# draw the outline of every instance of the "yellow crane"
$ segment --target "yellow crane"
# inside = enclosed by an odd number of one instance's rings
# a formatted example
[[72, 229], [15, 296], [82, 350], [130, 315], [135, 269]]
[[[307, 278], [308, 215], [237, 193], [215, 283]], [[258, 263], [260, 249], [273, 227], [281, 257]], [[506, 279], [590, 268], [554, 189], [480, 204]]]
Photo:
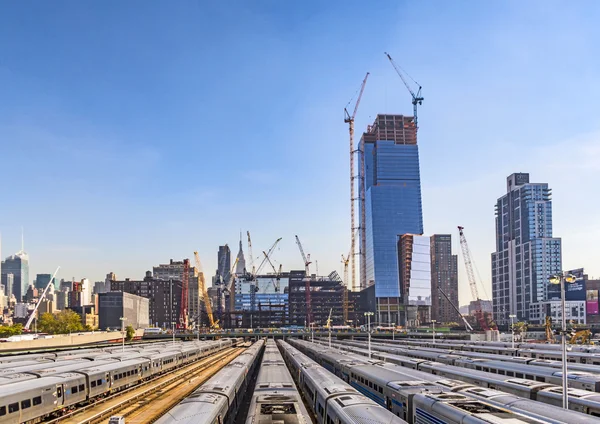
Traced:
[[573, 333], [569, 343], [572, 344], [577, 344], [578, 339], [581, 339], [581, 344], [588, 344], [591, 336], [592, 335], [591, 331], [586, 329], [587, 330], [580, 330]]
[[200, 284], [200, 289], [203, 299], [208, 317], [209, 323], [211, 329], [218, 329], [219, 327], [218, 320], [215, 321], [213, 314], [212, 308], [209, 297], [207, 292], [204, 274], [199, 255], [195, 250], [194, 255], [197, 269], [199, 274]]

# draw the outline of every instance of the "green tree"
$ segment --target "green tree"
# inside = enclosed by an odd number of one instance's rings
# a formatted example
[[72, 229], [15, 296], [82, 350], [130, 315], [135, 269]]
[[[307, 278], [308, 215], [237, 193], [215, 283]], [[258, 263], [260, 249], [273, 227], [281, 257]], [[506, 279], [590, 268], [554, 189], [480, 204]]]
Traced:
[[57, 324], [55, 315], [51, 313], [43, 313], [39, 318], [37, 324], [38, 331], [46, 333], [53, 334], [56, 332], [56, 324]]
[[73, 332], [83, 331], [84, 328], [81, 322], [80, 315], [70, 310], [64, 310], [57, 314], [44, 313], [40, 318], [38, 322], [38, 330], [52, 334], [67, 334]]
[[126, 328], [126, 339], [127, 341], [131, 341], [133, 338], [135, 334], [135, 330], [132, 325], [128, 325]]
[[14, 335], [18, 335], [22, 333], [23, 325], [21, 324], [16, 324], [12, 325], [0, 325], [0, 337], [4, 338], [9, 337]]

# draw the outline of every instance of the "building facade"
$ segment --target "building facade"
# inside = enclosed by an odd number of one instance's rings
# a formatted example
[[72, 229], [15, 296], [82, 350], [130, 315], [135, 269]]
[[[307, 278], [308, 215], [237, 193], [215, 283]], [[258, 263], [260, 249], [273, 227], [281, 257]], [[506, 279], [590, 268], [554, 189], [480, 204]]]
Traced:
[[[188, 302], [187, 306], [188, 316], [188, 322], [194, 322], [202, 315], [200, 280], [201, 276], [198, 270], [190, 264], [188, 278]], [[155, 279], [167, 281], [170, 280], [182, 281], [184, 272], [184, 262], [171, 259], [169, 264], [161, 264], [157, 267], [153, 267], [153, 275]]]
[[[431, 321], [432, 288], [431, 267], [431, 242], [430, 237], [409, 234], [405, 234], [398, 238], [398, 258], [401, 292], [401, 304], [405, 314], [400, 314], [397, 320], [384, 321], [378, 320], [382, 325], [390, 323], [399, 324], [409, 327], [416, 327]], [[392, 312], [387, 316], [393, 316]]]
[[[35, 284], [35, 288], [36, 288], [43, 291], [51, 280], [52, 280], [52, 275], [50, 274], [38, 274], [36, 275]], [[53, 282], [55, 289], [59, 289], [59, 283], [54, 278]]]
[[107, 292], [98, 294], [98, 302], [99, 328], [105, 330], [106, 328], [117, 329], [121, 328], [121, 317], [125, 318], [124, 326], [132, 325], [134, 329], [147, 328], [150, 324], [150, 308], [149, 299], [126, 292]]
[[[29, 285], [29, 257], [23, 250], [13, 255], [8, 257], [2, 262], [1, 271], [1, 282], [7, 289], [7, 293], [14, 295], [18, 302], [21, 302], [26, 292]], [[12, 284], [9, 284], [8, 274], [12, 274]]]
[[514, 173], [507, 178], [507, 193], [498, 199], [496, 206], [496, 250], [492, 255], [492, 282], [493, 316], [498, 324], [506, 324], [510, 322], [509, 315], [514, 314], [521, 321], [530, 321], [530, 304], [548, 300], [552, 296], [549, 281], [550, 276], [561, 271], [561, 239], [552, 236], [552, 213], [551, 190], [546, 183], [530, 183], [528, 173]]
[[359, 175], [360, 225], [362, 229], [360, 237], [361, 275], [361, 289], [374, 284], [377, 307], [382, 322], [397, 322], [400, 314], [398, 307], [401, 296], [398, 268], [398, 238], [404, 234], [423, 234], [423, 226], [419, 161], [419, 157], [414, 118], [400, 115], [377, 115], [375, 121], [362, 136], [359, 146], [360, 158]]
[[218, 264], [217, 272], [217, 276], [220, 277], [223, 282], [227, 282], [230, 278], [231, 262], [231, 251], [228, 245], [226, 244], [223, 246], [219, 246], [217, 262]]
[[436, 234], [431, 237], [430, 251], [431, 261], [431, 291], [432, 295], [431, 318], [441, 323], [460, 322], [461, 318], [454, 308], [440, 292], [441, 291], [449, 298], [453, 305], [458, 306], [458, 256], [452, 254], [452, 238], [450, 234]]
[[312, 323], [318, 327], [325, 326], [331, 313], [331, 325], [345, 325], [343, 317], [343, 311], [344, 291], [348, 289], [336, 273], [327, 277], [310, 276], [310, 310], [312, 317], [312, 322], [309, 322], [307, 315], [308, 309], [307, 304], [305, 270], [290, 271], [289, 288], [289, 303], [290, 325], [301, 326], [307, 326]]

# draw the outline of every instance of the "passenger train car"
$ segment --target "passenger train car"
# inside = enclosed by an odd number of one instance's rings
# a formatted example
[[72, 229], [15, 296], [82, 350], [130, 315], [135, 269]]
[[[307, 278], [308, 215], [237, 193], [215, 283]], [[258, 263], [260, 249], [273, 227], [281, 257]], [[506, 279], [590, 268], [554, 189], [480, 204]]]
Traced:
[[255, 343], [211, 378], [193, 393], [169, 411], [158, 420], [157, 424], [195, 424], [199, 423], [208, 424], [231, 424], [235, 418], [243, 400], [250, 379], [253, 374], [265, 342], [261, 340]]
[[[189, 363], [198, 358], [202, 358], [241, 342], [241, 339], [224, 339], [219, 341], [203, 342], [188, 342], [195, 347], [191, 351], [187, 349], [188, 343], [176, 345], [157, 360], [151, 355], [147, 358], [138, 358], [122, 361], [86, 361], [80, 363], [81, 367], [65, 372], [43, 376], [33, 379], [11, 382], [0, 386], [0, 423], [21, 423], [36, 422], [46, 417], [57, 416], [76, 407], [125, 388], [134, 385], [174, 367]], [[55, 366], [58, 362], [50, 362], [49, 367]], [[15, 374], [9, 374], [3, 377], [9, 377]], [[154, 362], [157, 366], [151, 367]]]
[[274, 340], [268, 339], [265, 346], [265, 350], [258, 374], [247, 417], [246, 424], [257, 424], [275, 422], [282, 424], [311, 424], [311, 419], [291, 376], [278, 349]]
[[343, 424], [357, 424], [367, 422], [374, 424], [398, 424], [406, 422], [375, 402], [363, 395], [355, 388], [328, 371], [297, 349], [285, 342], [279, 340], [279, 345], [282, 350], [284, 358], [290, 368], [299, 388], [303, 393], [312, 412], [318, 424], [336, 423]]

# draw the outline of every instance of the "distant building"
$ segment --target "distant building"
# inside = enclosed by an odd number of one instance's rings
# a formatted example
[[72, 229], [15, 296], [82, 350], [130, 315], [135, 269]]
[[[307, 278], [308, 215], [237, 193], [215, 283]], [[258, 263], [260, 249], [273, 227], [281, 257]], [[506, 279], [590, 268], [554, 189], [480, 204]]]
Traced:
[[45, 299], [40, 302], [40, 305], [37, 312], [37, 314], [38, 318], [45, 313], [49, 313], [53, 314], [57, 312], [55, 305], [55, 303], [46, 299]]
[[360, 226], [362, 230], [359, 237], [360, 251], [364, 256], [361, 260], [361, 290], [370, 285], [375, 285], [377, 321], [386, 323], [404, 320], [399, 306], [402, 298], [400, 283], [397, 245], [399, 237], [405, 234], [423, 234], [423, 225], [418, 145], [414, 117], [399, 115], [383, 115], [379, 114], [363, 135], [359, 144], [360, 159], [359, 172], [359, 189], [364, 192], [364, 199], [360, 203]]
[[[493, 309], [493, 302], [489, 300], [480, 300], [480, 303], [482, 312], [487, 313], [492, 313]], [[470, 315], [474, 315], [477, 309], [477, 302], [475, 301], [470, 301], [470, 303], [468, 307], [468, 314]]]
[[[408, 234], [404, 234], [399, 239], [397, 248], [402, 301], [405, 316], [400, 316], [399, 321], [391, 321], [395, 323], [399, 322], [408, 327], [416, 327], [431, 321], [432, 286], [431, 271], [431, 242], [430, 237]], [[386, 321], [378, 321], [383, 325]]]
[[29, 314], [28, 310], [29, 306], [27, 303], [17, 303], [15, 306], [14, 312], [13, 316], [16, 318], [26, 318], [30, 315]]
[[[201, 313], [200, 276], [199, 271], [190, 263], [189, 267], [188, 282], [188, 306], [187, 304], [188, 318], [188, 322], [194, 322]], [[161, 264], [157, 267], [153, 267], [153, 275], [155, 279], [166, 281], [172, 280], [183, 281], [184, 266], [184, 262], [171, 259], [169, 264]]]
[[223, 282], [227, 282], [230, 278], [231, 260], [231, 251], [228, 245], [226, 244], [223, 246], [219, 246], [218, 255], [218, 262], [217, 276], [220, 276]]
[[516, 315], [518, 321], [530, 321], [530, 304], [544, 302], [552, 298], [551, 292], [556, 289], [550, 288], [549, 278], [562, 270], [561, 255], [561, 239], [552, 236], [552, 211], [551, 190], [546, 183], [530, 183], [528, 173], [514, 173], [507, 178], [507, 193], [498, 199], [496, 205], [496, 250], [492, 255], [492, 284], [493, 314], [497, 324], [508, 324], [510, 320], [509, 315]]
[[38, 298], [39, 294], [38, 289], [37, 289], [32, 285], [31, 284], [28, 288], [24, 299], [26, 303], [31, 303], [35, 302]]
[[[542, 324], [545, 320], [546, 316], [551, 316], [554, 323], [561, 323], [562, 305], [561, 301], [546, 301], [544, 302], [538, 302], [531, 304], [529, 312], [531, 317], [530, 322], [534, 324]], [[566, 319], [568, 323], [571, 322], [574, 324], [586, 324], [586, 300], [581, 301], [566, 301], [565, 304]]]
[[82, 306], [78, 306], [69, 308], [80, 316], [82, 325], [87, 326], [93, 330], [98, 329], [99, 325], [99, 318], [96, 309], [94, 305], [86, 305]]
[[93, 294], [105, 293], [110, 291], [110, 281], [99, 281], [94, 283], [94, 285], [92, 293]]
[[111, 282], [111, 292], [118, 291], [129, 293], [149, 299], [149, 319], [152, 326], [162, 327], [166, 329], [171, 328], [173, 324], [179, 325], [180, 308], [182, 296], [182, 282], [178, 280], [161, 280], [152, 277], [152, 273], [148, 271], [144, 280], [130, 280], [128, 279]]
[[5, 292], [7, 296], [9, 299], [13, 297], [14, 297], [13, 289], [14, 287], [14, 274], [11, 273], [7, 273], [2, 275], [2, 284], [5, 288]]
[[246, 263], [242, 246], [242, 234], [240, 233], [239, 249], [238, 253], [236, 257], [237, 261], [236, 268], [234, 272], [238, 275], [243, 275], [246, 271]]
[[56, 291], [55, 294], [56, 310], [61, 311], [67, 309], [69, 305], [69, 292], [65, 291]]
[[[52, 275], [50, 274], [38, 274], [36, 275], [35, 284], [35, 288], [36, 288], [43, 291], [51, 280], [52, 280]], [[59, 289], [59, 283], [54, 278], [53, 282], [55, 289]]]
[[452, 239], [450, 234], [436, 234], [431, 237], [430, 253], [431, 255], [431, 289], [432, 295], [431, 318], [441, 323], [460, 322], [460, 317], [454, 308], [440, 292], [440, 290], [448, 297], [454, 306], [458, 307], [458, 256], [452, 254]]
[[[265, 327], [272, 326], [274, 327], [284, 325], [288, 319], [288, 295], [289, 273], [282, 273], [279, 277], [279, 280], [275, 274], [266, 274], [258, 275], [253, 279], [248, 279], [244, 277], [237, 278], [235, 285], [235, 308], [236, 314], [233, 322], [228, 322], [228, 325], [235, 327], [251, 327], [255, 328], [261, 326]], [[227, 317], [227, 321], [232, 320], [231, 313]], [[279, 285], [279, 291], [275, 290], [278, 283]]]
[[[21, 250], [14, 255], [8, 257], [2, 262], [1, 269], [1, 284], [8, 288], [7, 292], [9, 292], [15, 296], [18, 302], [21, 302], [26, 292], [29, 285], [29, 259], [28, 254]], [[12, 274], [12, 284], [9, 285], [7, 279], [8, 274]]]
[[59, 285], [59, 289], [62, 291], [72, 291], [73, 289], [73, 285], [74, 281], [69, 281], [62, 279], [61, 280]]
[[99, 301], [99, 327], [104, 330], [107, 328], [116, 329], [121, 328], [121, 317], [126, 318], [124, 326], [132, 325], [134, 329], [148, 328], [150, 324], [150, 308], [149, 299], [125, 292], [107, 292], [105, 293], [100, 293], [98, 297]]
[[588, 279], [586, 274], [585, 288], [586, 287], [586, 324], [596, 325], [600, 324], [600, 308], [599, 299], [600, 283], [600, 279]]

